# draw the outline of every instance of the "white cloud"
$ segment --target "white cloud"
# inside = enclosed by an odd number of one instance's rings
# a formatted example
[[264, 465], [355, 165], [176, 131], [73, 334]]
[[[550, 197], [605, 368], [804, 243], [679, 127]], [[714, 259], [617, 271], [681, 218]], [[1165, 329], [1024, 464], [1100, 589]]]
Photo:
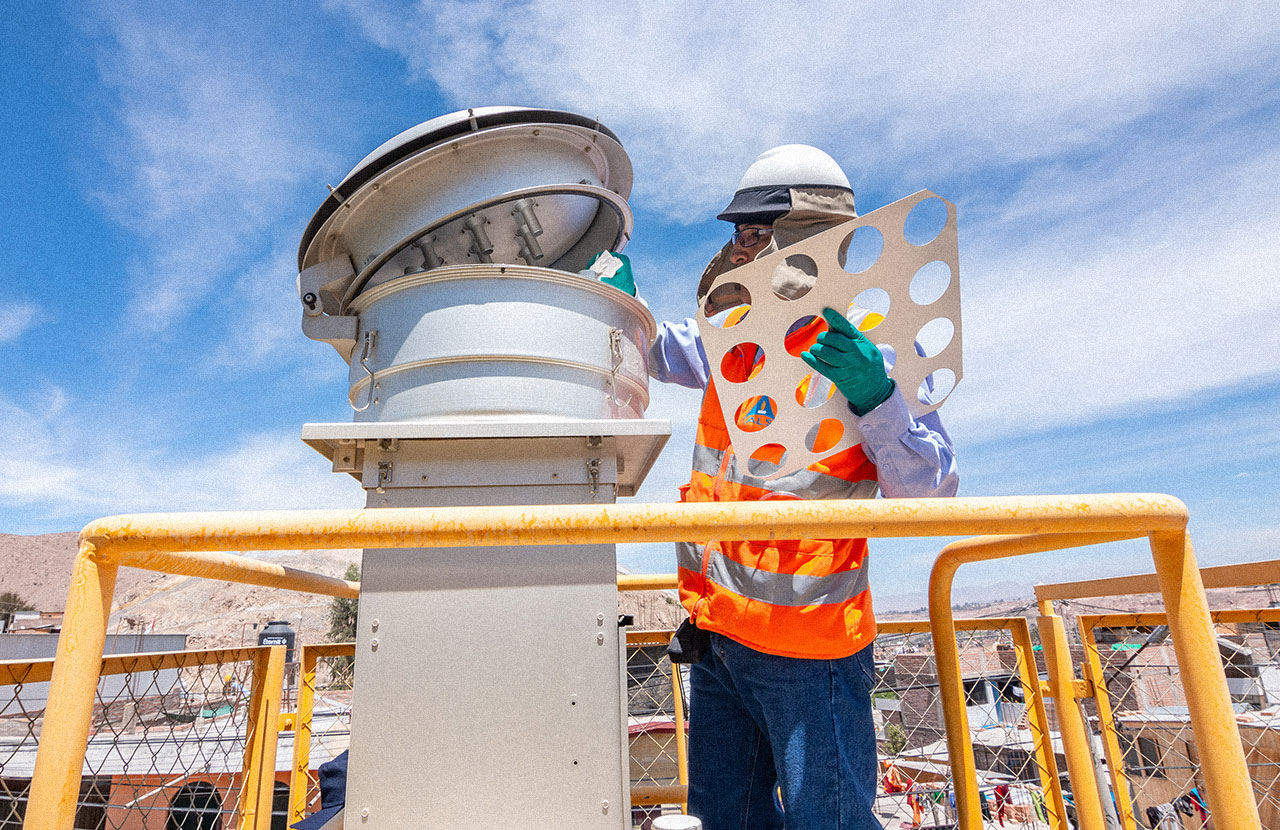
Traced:
[[83, 412], [62, 390], [54, 388], [22, 406], [0, 398], [0, 420], [6, 424], [6, 438], [25, 451], [0, 458], [0, 514], [7, 532], [47, 532], [105, 514], [128, 512], [360, 507], [362, 500], [360, 487], [347, 476], [333, 475], [324, 459], [299, 440], [295, 429], [248, 432], [195, 452], [185, 445], [166, 446], [129, 416]]
[[34, 304], [20, 301], [15, 301], [0, 307], [0, 344], [15, 341], [37, 325], [44, 321], [44, 316], [39, 307]]
[[327, 344], [306, 340], [301, 331], [301, 308], [292, 274], [296, 272], [295, 251], [282, 248], [244, 269], [226, 289], [220, 299], [211, 304], [225, 338], [210, 350], [204, 364], [220, 372], [242, 373], [287, 367], [291, 375], [301, 372], [309, 379], [334, 389], [335, 393], [345, 385], [346, 368], [340, 356]]
[[1103, 3], [1047, 9], [856, 8], [830, 1], [782, 11], [775, 5], [597, 4], [579, 2], [366, 4], [337, 0], [372, 41], [402, 56], [414, 77], [431, 82], [458, 106], [505, 103], [560, 106], [598, 116], [621, 136], [637, 166], [635, 203], [688, 222], [712, 215], [755, 153], [781, 141], [807, 141], [827, 147], [859, 181], [896, 194], [951, 181], [960, 210], [965, 316], [966, 378], [945, 413], [949, 423], [979, 439], [1101, 416], [1273, 373], [1280, 332], [1280, 299], [1260, 289], [1280, 249], [1269, 229], [1280, 224], [1267, 189], [1280, 173], [1272, 116], [1249, 117], [1273, 104], [1280, 20], [1265, 4], [1210, 7], [1188, 2], [1164, 8], [1160, 16]]
[[[991, 245], [961, 263], [967, 277], [965, 296], [965, 377], [949, 417], [984, 436], [1084, 421], [1276, 375], [1280, 370], [1275, 358], [1280, 340], [1280, 297], [1270, 287], [1280, 251], [1273, 229], [1280, 225], [1280, 214], [1267, 193], [1280, 171], [1280, 150], [1235, 163], [1198, 162], [1208, 169], [1204, 178], [1168, 180], [1160, 200], [1133, 199], [1055, 214], [1056, 227], [1049, 233], [1029, 234], [1017, 245], [1012, 233], [996, 232], [1001, 250]], [[1139, 157], [1115, 170], [1117, 181], [1141, 175], [1148, 158]], [[1096, 189], [1081, 184], [1076, 190], [1078, 200], [1101, 199], [1108, 189], [1106, 181]], [[1045, 203], [1072, 192], [1068, 186], [1042, 193]], [[1026, 211], [1025, 199], [1010, 209]]]
[[330, 5], [347, 9], [371, 40], [402, 55], [414, 76], [427, 79], [459, 106], [505, 102], [560, 106], [598, 116], [623, 137], [637, 164], [637, 198], [678, 218], [700, 220], [730, 191], [748, 159], [777, 142], [802, 141], [828, 146], [850, 171], [896, 169], [898, 183], [915, 188], [955, 169], [1049, 157], [1079, 147], [1153, 112], [1169, 97], [1204, 88], [1261, 62], [1272, 62], [1280, 21], [1267, 4], [1209, 7], [1189, 2], [1162, 7], [1161, 14], [1100, 3], [1048, 8], [995, 6], [985, 9], [887, 5], [877, 8], [819, 1], [788, 9], [772, 4], [591, 3], [556, 0], [481, 4], [432, 0], [377, 5], [338, 0]]
[[114, 217], [143, 241], [143, 249], [130, 265], [133, 293], [131, 310], [138, 321], [162, 329], [203, 301], [255, 247], [264, 245], [263, 235], [293, 205], [300, 183], [314, 183], [329, 160], [313, 141], [290, 101], [286, 74], [273, 71], [273, 63], [250, 44], [179, 18], [164, 22], [109, 6], [102, 11], [111, 39], [100, 51], [99, 66], [103, 82], [116, 93], [109, 144], [114, 170], [114, 189], [98, 194]]

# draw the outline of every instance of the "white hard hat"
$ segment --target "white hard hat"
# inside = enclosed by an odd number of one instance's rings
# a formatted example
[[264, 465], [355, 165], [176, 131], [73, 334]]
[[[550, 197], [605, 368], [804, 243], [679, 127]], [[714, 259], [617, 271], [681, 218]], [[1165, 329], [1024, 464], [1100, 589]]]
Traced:
[[790, 188], [799, 187], [839, 188], [853, 192], [849, 181], [837, 162], [827, 153], [815, 147], [801, 144], [789, 144], [773, 148], [759, 155], [747, 170], [739, 184], [731, 203], [717, 218], [739, 224], [749, 221], [771, 221], [790, 209]]

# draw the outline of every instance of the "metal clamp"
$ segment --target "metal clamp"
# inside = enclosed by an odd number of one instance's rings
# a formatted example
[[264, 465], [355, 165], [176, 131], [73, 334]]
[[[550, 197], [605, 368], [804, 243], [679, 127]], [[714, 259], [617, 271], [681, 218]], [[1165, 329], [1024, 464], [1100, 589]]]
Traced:
[[616, 393], [617, 373], [623, 362], [622, 346], [623, 336], [622, 330], [615, 328], [609, 328], [609, 343], [612, 360], [610, 370], [609, 382], [610, 392], [610, 399], [613, 405], [620, 407], [630, 406], [633, 396], [628, 394], [626, 401], [619, 401]]
[[377, 493], [381, 494], [385, 493], [386, 487], [392, 482], [394, 466], [393, 462], [387, 461], [379, 461], [377, 467], [377, 479], [375, 489]]
[[588, 475], [591, 485], [591, 497], [594, 502], [598, 496], [600, 484], [601, 460], [598, 458], [592, 458], [586, 462]]
[[349, 402], [355, 412], [365, 412], [374, 402], [374, 373], [368, 366], [367, 361], [371, 358], [376, 347], [377, 330], [365, 330], [363, 337], [362, 352], [359, 361], [360, 366], [368, 375], [368, 387], [365, 405], [358, 407], [350, 401]]

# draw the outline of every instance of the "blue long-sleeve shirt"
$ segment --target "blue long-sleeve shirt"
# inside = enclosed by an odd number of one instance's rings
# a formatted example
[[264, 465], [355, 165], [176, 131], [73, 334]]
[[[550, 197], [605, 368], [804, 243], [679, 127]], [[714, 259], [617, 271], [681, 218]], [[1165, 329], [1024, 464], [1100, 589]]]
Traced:
[[[954, 496], [958, 486], [958, 475], [952, 442], [935, 411], [916, 419], [910, 413], [900, 391], [896, 388], [890, 397], [875, 409], [860, 417], [855, 415], [863, 436], [863, 450], [877, 468], [880, 490], [884, 496], [893, 498]], [[681, 323], [662, 322], [659, 327], [657, 337], [649, 352], [649, 373], [657, 381], [705, 390], [711, 376], [710, 367], [693, 319], [687, 318]]]

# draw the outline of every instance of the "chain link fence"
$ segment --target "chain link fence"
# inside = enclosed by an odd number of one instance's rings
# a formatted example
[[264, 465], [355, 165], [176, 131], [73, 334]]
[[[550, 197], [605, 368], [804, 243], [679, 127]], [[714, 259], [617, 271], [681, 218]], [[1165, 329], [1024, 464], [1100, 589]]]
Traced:
[[[1058, 770], [1065, 768], [1061, 744], [1039, 692], [1040, 673], [1026, 621], [1020, 617], [985, 620], [957, 620], [957, 642], [984, 826], [1040, 830], [1064, 828], [1068, 812], [1060, 787]], [[882, 776], [875, 810], [885, 827], [950, 827], [957, 821], [954, 783], [952, 779], [932, 641], [926, 621], [880, 623], [875, 649], [878, 680], [872, 692]]]
[[655, 818], [665, 813], [679, 812], [683, 807], [687, 782], [687, 732], [686, 703], [688, 698], [687, 667], [674, 667], [666, 655], [666, 648], [673, 631], [630, 631], [627, 635], [626, 660], [630, 782], [632, 790], [632, 813], [634, 826], [646, 830]]
[[297, 680], [297, 705], [292, 750], [292, 789], [289, 825], [321, 808], [317, 770], [321, 764], [333, 759], [350, 747], [351, 704], [354, 681], [354, 643], [309, 645], [300, 647]]
[[[12, 661], [0, 662], [0, 830], [20, 830], [27, 802], [37, 743], [47, 698], [48, 681], [52, 672], [52, 659], [28, 662]], [[89, 801], [89, 793], [82, 793], [81, 802]], [[85, 823], [93, 817], [84, 816]]]
[[[1065, 829], [1068, 810], [1059, 787], [1059, 769], [1065, 769], [1060, 742], [1038, 691], [1040, 672], [1025, 619], [958, 620], [958, 643], [986, 826], [1034, 830]], [[882, 776], [876, 810], [886, 828], [951, 826], [957, 820], [933, 650], [927, 621], [882, 623], [876, 645], [877, 684], [872, 692]], [[680, 809], [684, 800], [682, 784], [687, 782], [683, 728], [688, 689], [686, 670], [675, 684], [665, 650], [671, 631], [653, 631], [628, 634], [628, 728], [631, 738], [631, 778], [635, 827], [646, 828], [655, 816]]]
[[[1210, 825], [1203, 778], [1177, 662], [1163, 613], [1083, 615], [1079, 618], [1088, 674], [1096, 689], [1094, 726], [1102, 733], [1118, 815], [1126, 828], [1156, 827], [1160, 830], [1198, 830]], [[1263, 827], [1280, 827], [1280, 613], [1280, 609], [1212, 612], [1217, 639]]]
[[[105, 657], [97, 686], [74, 824], [78, 830], [207, 830], [236, 826], [244, 806], [240, 802], [256, 669], [266, 659], [267, 649], [246, 648]], [[21, 829], [45, 710], [52, 660], [7, 664], [0, 671], [0, 830]]]

